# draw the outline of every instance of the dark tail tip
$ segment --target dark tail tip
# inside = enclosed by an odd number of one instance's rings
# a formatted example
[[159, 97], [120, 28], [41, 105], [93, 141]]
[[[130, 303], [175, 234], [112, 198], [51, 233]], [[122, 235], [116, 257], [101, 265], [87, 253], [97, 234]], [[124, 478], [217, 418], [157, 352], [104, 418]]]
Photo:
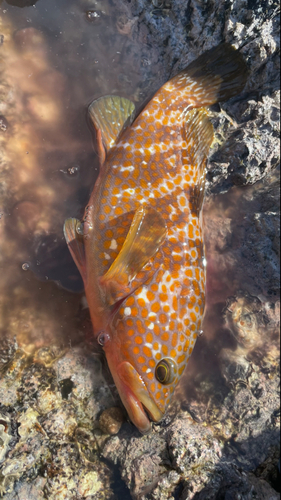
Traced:
[[217, 92], [217, 101], [223, 101], [229, 99], [242, 91], [246, 83], [249, 74], [246, 63], [241, 53], [227, 43], [223, 43], [218, 46], [204, 53], [197, 59], [191, 63], [187, 69], [188, 75], [197, 80], [211, 81], [215, 77], [220, 77], [221, 83]]

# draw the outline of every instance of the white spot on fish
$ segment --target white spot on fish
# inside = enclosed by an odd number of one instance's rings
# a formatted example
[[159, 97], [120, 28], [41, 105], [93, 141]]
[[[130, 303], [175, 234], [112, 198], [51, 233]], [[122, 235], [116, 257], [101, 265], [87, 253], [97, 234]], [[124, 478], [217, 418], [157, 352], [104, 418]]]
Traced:
[[151, 343], [145, 343], [145, 346], [151, 349], [153, 348], [151, 347], [153, 347]]
[[146, 295], [147, 289], [148, 288], [144, 286], [140, 293], [137, 296], [138, 299], [142, 299], [147, 303], [149, 302]]
[[112, 250], [115, 250], [117, 247], [117, 243], [115, 239], [113, 239], [112, 238], [111, 243], [109, 248]]
[[106, 253], [104, 253], [104, 256], [106, 260], [110, 260], [110, 255]]
[[135, 168], [131, 165], [132, 166], [125, 167], [121, 166], [120, 169], [121, 172], [129, 170], [127, 171], [133, 171], [134, 169]]
[[131, 308], [129, 307], [125, 307], [124, 311], [124, 315], [127, 316], [129, 316], [131, 313]]

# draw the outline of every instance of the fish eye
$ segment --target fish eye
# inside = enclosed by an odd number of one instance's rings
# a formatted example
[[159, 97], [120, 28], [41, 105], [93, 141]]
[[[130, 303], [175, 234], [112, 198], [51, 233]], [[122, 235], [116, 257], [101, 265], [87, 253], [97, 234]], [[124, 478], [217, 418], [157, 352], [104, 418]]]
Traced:
[[100, 331], [97, 337], [97, 342], [103, 347], [107, 341], [108, 342], [110, 339], [110, 335], [107, 333], [103, 331]]
[[177, 375], [177, 364], [172, 359], [168, 358], [162, 358], [164, 359], [160, 360], [156, 367], [155, 371], [155, 375], [157, 379], [161, 384], [166, 385], [171, 384], [175, 379]]

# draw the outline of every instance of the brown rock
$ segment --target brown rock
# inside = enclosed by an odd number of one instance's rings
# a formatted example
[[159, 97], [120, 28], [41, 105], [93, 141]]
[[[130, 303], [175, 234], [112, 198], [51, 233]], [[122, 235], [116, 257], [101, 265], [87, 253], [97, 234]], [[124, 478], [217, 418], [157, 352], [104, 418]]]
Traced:
[[124, 414], [124, 412], [118, 407], [112, 407], [103, 411], [100, 417], [99, 418], [99, 426], [100, 428], [104, 433], [114, 435], [118, 433], [125, 419]]

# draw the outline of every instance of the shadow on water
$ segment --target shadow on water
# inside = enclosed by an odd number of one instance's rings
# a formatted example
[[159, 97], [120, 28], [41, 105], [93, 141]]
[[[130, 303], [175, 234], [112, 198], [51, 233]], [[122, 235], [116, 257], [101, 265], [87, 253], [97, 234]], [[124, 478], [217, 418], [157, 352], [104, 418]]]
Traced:
[[[28, 355], [42, 348], [73, 346], [91, 338], [91, 326], [83, 305], [83, 284], [64, 241], [62, 228], [66, 217], [82, 217], [86, 205], [98, 174], [98, 159], [94, 151], [92, 133], [86, 118], [89, 102], [102, 95], [111, 94], [122, 95], [134, 101], [137, 107], [159, 86], [158, 66], [150, 66], [148, 58], [144, 61], [139, 54], [146, 51], [130, 38], [130, 32], [124, 28], [121, 17], [109, 1], [102, 2], [102, 6], [93, 10], [91, 2], [44, 0], [30, 2], [26, 0], [4, 0], [0, 2], [1, 28], [1, 52], [3, 69], [0, 93], [5, 105], [1, 111], [1, 144], [4, 154], [0, 164], [1, 181], [0, 202], [0, 295], [0, 336], [3, 348], [16, 338], [16, 345]], [[117, 469], [113, 468], [113, 484], [114, 498], [131, 500], [131, 496]], [[66, 398], [73, 386], [67, 385], [62, 392]], [[154, 49], [147, 47], [147, 54], [153, 58]], [[152, 68], [155, 75], [151, 79]]]
[[[118, 14], [108, 2], [103, 2], [102, 9], [91, 10], [88, 2], [49, 1], [31, 2], [11, 1], [1, 1], [1, 16], [3, 20], [3, 42], [1, 48], [3, 59], [3, 89], [5, 105], [3, 116], [6, 125], [2, 140], [5, 167], [1, 173], [3, 181], [0, 200], [1, 214], [0, 226], [1, 236], [1, 255], [0, 266], [3, 271], [0, 278], [3, 312], [0, 327], [2, 336], [14, 336], [18, 324], [32, 324], [31, 331], [38, 325], [36, 310], [41, 318], [41, 331], [56, 332], [45, 336], [46, 343], [52, 338], [65, 343], [71, 335], [73, 319], [79, 308], [80, 296], [70, 295], [64, 289], [75, 292], [82, 292], [83, 284], [65, 243], [62, 230], [64, 220], [70, 216], [81, 217], [98, 174], [98, 159], [93, 149], [92, 134], [86, 119], [87, 106], [94, 98], [110, 93], [125, 95], [136, 102], [143, 100], [149, 93], [147, 80], [144, 73], [149, 71], [141, 66], [138, 45], [131, 42], [118, 26]], [[33, 338], [30, 328], [20, 328], [19, 338], [26, 346]], [[58, 286], [49, 282], [54, 281]]]
[[[31, 352], [47, 344], [74, 345], [84, 339], [82, 296], [83, 292], [82, 281], [65, 244], [62, 229], [65, 217], [81, 217], [98, 174], [98, 159], [93, 149], [92, 136], [86, 120], [86, 108], [93, 99], [106, 94], [122, 95], [133, 100], [138, 108], [162, 82], [164, 69], [156, 79], [159, 66], [157, 52], [160, 48], [141, 47], [131, 39], [129, 28], [124, 28], [118, 13], [108, 0], [102, 3], [101, 9], [91, 9], [88, 2], [45, 0], [36, 1], [4, 0], [0, 4], [0, 9], [4, 22], [4, 39], [1, 47], [4, 67], [2, 92], [6, 101], [4, 116], [7, 125], [3, 139], [4, 152], [3, 184], [0, 195], [0, 235], [1, 239], [0, 274], [1, 303], [0, 334], [2, 338], [17, 338], [18, 345]], [[249, 297], [236, 297], [247, 274], [249, 296], [256, 296], [269, 292], [268, 282], [273, 283], [273, 295], [276, 290], [276, 283], [270, 274], [276, 262], [268, 263], [261, 281], [257, 259], [256, 276], [250, 276], [251, 249], [256, 245], [260, 229], [251, 232], [253, 246], [244, 245], [248, 235], [240, 227], [247, 214], [273, 210], [263, 206], [263, 192], [259, 201], [251, 202], [251, 188], [244, 190], [237, 188], [227, 195], [220, 195], [205, 205], [205, 215], [208, 283], [208, 300], [203, 336], [199, 339], [177, 393], [185, 409], [200, 422], [210, 417], [212, 405], [208, 406], [210, 398], [219, 405], [229, 394], [227, 363], [221, 353], [226, 353], [234, 366], [232, 354], [239, 350], [242, 320], [247, 319], [252, 337], [257, 340], [256, 359], [272, 355], [269, 344], [273, 337], [275, 312], [255, 307]], [[227, 454], [243, 466], [243, 446], [254, 455], [267, 436], [266, 432], [242, 442], [236, 456], [235, 446], [230, 440]], [[115, 471], [113, 488], [118, 499], [131, 499], [128, 489], [121, 481], [119, 473]], [[175, 500], [182, 497], [183, 485], [179, 485], [174, 493]], [[229, 306], [229, 314], [225, 312], [226, 298], [231, 296], [235, 299]], [[155, 65], [140, 57], [146, 50]], [[262, 329], [269, 335], [266, 343], [261, 333]], [[274, 227], [272, 226], [271, 238], [274, 246]], [[237, 261], [243, 264], [237, 273]], [[273, 433], [270, 438], [273, 443], [277, 437]]]
[[[271, 452], [274, 457], [270, 466], [266, 474], [262, 474], [266, 468], [266, 463], [258, 467], [258, 463], [249, 468], [245, 468], [245, 463], [235, 459], [240, 455], [244, 455], [240, 448], [235, 455], [234, 450], [229, 454], [227, 449], [224, 450], [224, 459], [216, 465], [216, 469], [219, 479], [216, 481], [210, 480], [199, 493], [195, 493], [193, 500], [205, 500], [206, 498], [215, 500], [220, 500], [242, 498], [279, 498], [278, 493], [280, 490], [280, 473], [278, 465], [279, 455], [278, 447], [273, 444], [279, 441], [279, 433], [277, 430], [272, 436], [272, 447]], [[257, 438], [251, 438], [242, 443], [242, 447], [248, 450], [252, 450], [253, 454], [267, 441], [267, 433], [263, 433]], [[175, 497], [179, 500], [185, 498], [183, 486], [183, 496]]]

